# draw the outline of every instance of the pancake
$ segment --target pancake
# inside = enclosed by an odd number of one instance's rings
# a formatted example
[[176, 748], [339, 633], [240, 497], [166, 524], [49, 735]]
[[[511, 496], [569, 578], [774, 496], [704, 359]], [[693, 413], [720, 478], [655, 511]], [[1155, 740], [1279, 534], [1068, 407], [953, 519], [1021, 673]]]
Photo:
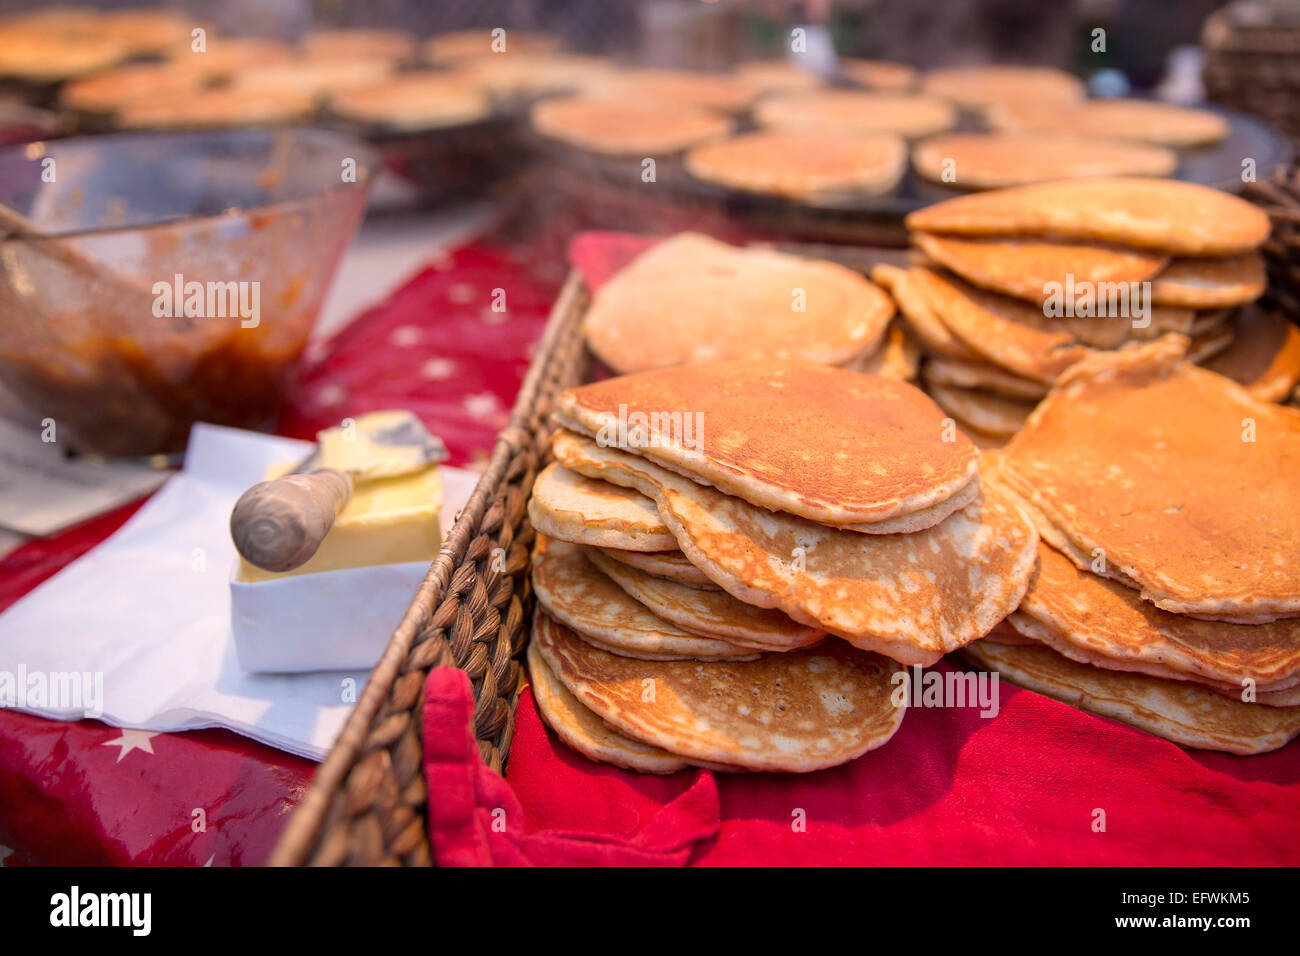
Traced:
[[755, 120], [760, 127], [798, 132], [809, 132], [814, 130], [867, 133], [892, 133], [907, 138], [923, 137], [952, 128], [956, 124], [957, 112], [947, 103], [934, 97], [918, 94], [840, 90], [828, 90], [803, 93], [793, 93], [764, 98], [753, 110]]
[[1280, 748], [1300, 733], [1300, 708], [1280, 708], [1240, 702], [1193, 684], [1162, 680], [1144, 675], [1107, 671], [1071, 661], [1045, 647], [1016, 646], [980, 641], [963, 649], [962, 656], [977, 667], [996, 672], [1016, 684], [1087, 711], [1121, 721], [1185, 747], [1217, 750], [1240, 754], [1262, 753]]
[[1151, 280], [1169, 262], [1168, 258], [1159, 254], [1090, 243], [1071, 243], [1038, 239], [992, 238], [971, 238], [912, 233], [912, 242], [929, 257], [975, 285], [1038, 304], [1047, 297], [1046, 288], [1050, 282], [1064, 284], [1071, 275], [1073, 283], [1131, 283]]
[[630, 597], [591, 563], [581, 547], [539, 536], [533, 552], [532, 583], [539, 602], [555, 619], [612, 653], [640, 658], [686, 660], [753, 659], [756, 651], [688, 632], [657, 616]]
[[1255, 625], [1206, 621], [1162, 611], [1125, 586], [1078, 568], [1068, 557], [1040, 543], [1038, 566], [1019, 611], [1056, 633], [1065, 643], [1114, 662], [1116, 668], [1137, 669], [1135, 665], [1152, 664], [1197, 680], [1238, 685], [1247, 678], [1265, 686], [1300, 677], [1300, 618]]
[[955, 198], [909, 213], [905, 225], [913, 231], [970, 235], [1053, 235], [1059, 238], [1112, 242], [1190, 256], [1232, 256], [1252, 251], [1268, 238], [1271, 227], [1267, 213], [1245, 200], [1205, 186], [1180, 181], [1131, 178], [1094, 178], [1048, 182]]
[[529, 680], [538, 709], [544, 721], [568, 747], [592, 760], [642, 772], [664, 774], [673, 773], [691, 766], [687, 761], [668, 752], [625, 736], [612, 730], [589, 709], [575, 698], [554, 675], [540, 653], [536, 636], [539, 630], [548, 627], [543, 613], [534, 618], [533, 637], [527, 651]]
[[1002, 65], [985, 65], [948, 68], [930, 71], [922, 76], [922, 88], [968, 108], [979, 109], [1001, 103], [1027, 100], [1062, 104], [1083, 99], [1085, 92], [1085, 85], [1073, 75], [1052, 68]]
[[428, 129], [469, 123], [486, 117], [491, 112], [491, 104], [486, 96], [463, 80], [433, 71], [404, 73], [371, 85], [336, 92], [329, 99], [329, 108], [337, 115], [350, 120], [404, 130]]
[[576, 147], [607, 155], [650, 156], [676, 153], [702, 142], [726, 135], [732, 128], [731, 120], [716, 112], [674, 104], [640, 100], [623, 101], [603, 96], [597, 97], [547, 100], [534, 105], [531, 115], [532, 127], [540, 134]]
[[815, 89], [824, 85], [823, 79], [813, 70], [797, 63], [783, 60], [763, 60], [739, 64], [734, 72], [737, 77], [761, 93], [783, 92], [794, 90], [799, 91]]
[[414, 37], [405, 31], [373, 28], [338, 28], [310, 32], [301, 39], [301, 48], [307, 57], [331, 59], [383, 58], [401, 62], [412, 60], [415, 54], [416, 45]]
[[730, 113], [742, 111], [753, 101], [758, 92], [757, 87], [740, 77], [718, 73], [656, 68], [623, 69], [609, 79], [603, 90], [603, 95], [622, 104], [647, 104], [670, 108], [688, 107]]
[[946, 386], [927, 381], [927, 391], [938, 405], [959, 421], [989, 436], [1007, 438], [1015, 434], [1022, 427], [1035, 406], [1032, 401], [1025, 401], [998, 396], [984, 391]]
[[52, 35], [19, 27], [0, 27], [0, 76], [16, 77], [31, 83], [54, 83], [86, 75], [114, 66], [128, 58], [132, 53], [128, 46], [102, 37], [72, 35]]
[[[858, 274], [842, 266], [763, 249], [740, 249], [697, 234], [683, 233], [657, 243], [600, 287], [584, 317], [584, 332], [591, 350], [614, 371], [624, 373], [696, 362], [738, 358], [796, 358], [832, 365], [843, 364], [878, 346], [893, 311], [893, 303], [883, 291]], [[794, 311], [796, 290], [802, 290], [803, 311]]]
[[1115, 137], [1177, 148], [1211, 145], [1227, 138], [1229, 131], [1228, 121], [1216, 113], [1158, 102], [1128, 99], [1093, 99], [1070, 104], [1026, 102], [999, 103], [988, 111], [988, 119], [993, 128], [1009, 132], [1060, 133], [1088, 137]]
[[608, 558], [599, 549], [587, 553], [587, 558], [630, 597], [651, 610], [656, 615], [692, 633], [727, 640], [752, 649], [777, 652], [788, 651], [816, 644], [824, 638], [824, 631], [800, 625], [779, 611], [748, 605], [722, 591], [703, 591], [653, 576]]
[[813, 650], [764, 657], [748, 663], [642, 662], [605, 653], [583, 642], [566, 629], [545, 622], [534, 633], [538, 651], [553, 673], [581, 703], [617, 732], [695, 761], [705, 761], [763, 771], [806, 772], [842, 764], [886, 743], [900, 727], [906, 707], [892, 704], [897, 664], [833, 640]]
[[426, 60], [433, 63], [460, 61], [467, 58], [490, 57], [503, 59], [517, 55], [557, 51], [560, 46], [559, 38], [550, 35], [511, 28], [502, 28], [502, 33], [494, 37], [495, 30], [486, 28], [444, 32], [430, 37], [423, 43], [422, 52]]
[[134, 55], [156, 55], [180, 47], [189, 47], [193, 22], [192, 17], [176, 11], [159, 9], [123, 9], [100, 12], [87, 27], [87, 33], [104, 42], [122, 45]]
[[[665, 410], [689, 410], [703, 426], [689, 435], [686, 422], [659, 421], [622, 444], [651, 460], [763, 508], [784, 511], [826, 524], [864, 526], [907, 517], [942, 505], [976, 480], [977, 456], [970, 444], [944, 440], [943, 414], [922, 392], [906, 383], [829, 367], [777, 361], [745, 361], [663, 369], [603, 381], [562, 392], [555, 401], [554, 415], [567, 429], [609, 438], [616, 416], [662, 416]], [[936, 511], [930, 523], [943, 519]]]
[[300, 58], [293, 61], [254, 66], [236, 73], [232, 78], [232, 88], [240, 91], [243, 95], [271, 93], [292, 93], [311, 96], [322, 99], [341, 90], [374, 85], [388, 78], [395, 71], [395, 64], [391, 59], [380, 57], [337, 59], [320, 59]]
[[692, 564], [680, 550], [657, 552], [642, 552], [628, 551], [612, 548], [600, 549], [607, 557], [656, 577], [662, 578], [702, 590], [721, 590], [706, 575]]
[[866, 536], [831, 528], [782, 512], [768, 512], [638, 458], [562, 431], [553, 442], [556, 457], [575, 471], [634, 487], [653, 498], [688, 558], [735, 598], [754, 606], [779, 608], [795, 620], [836, 634], [858, 647], [882, 653], [904, 663], [927, 666], [944, 653], [980, 637], [1019, 604], [1034, 564], [1037, 537], [1028, 519], [1003, 491], [987, 492], [936, 526], [916, 533]]
[[535, 53], [517, 53], [508, 57], [488, 56], [469, 58], [457, 63], [455, 73], [468, 79], [495, 96], [510, 98], [527, 97], [560, 92], [578, 92], [587, 95], [598, 95], [614, 74], [614, 65], [605, 58], [591, 54]]
[[183, 49], [170, 51], [166, 64], [192, 71], [208, 79], [226, 80], [247, 68], [270, 64], [296, 61], [296, 55], [290, 47], [278, 41], [256, 37], [218, 37], [208, 36], [204, 52], [193, 51], [187, 43]]
[[173, 63], [134, 63], [102, 71], [65, 83], [60, 90], [59, 103], [63, 108], [91, 113], [111, 113], [121, 107], [140, 100], [147, 100], [163, 92], [174, 90], [197, 91], [203, 86], [204, 76], [191, 67]]
[[937, 356], [928, 359], [922, 375], [926, 383], [966, 389], [977, 389], [1012, 398], [1036, 401], [1046, 395], [1049, 388], [1046, 384], [1017, 376], [985, 361], [968, 362]]
[[880, 375], [902, 381], [913, 381], [917, 377], [921, 355], [919, 343], [907, 330], [904, 324], [896, 318], [888, 326], [884, 340], [879, 349], [871, 355], [849, 366], [867, 374]]
[[1249, 309], [1240, 316], [1235, 325], [1235, 337], [1226, 350], [1206, 362], [1205, 367], [1229, 378], [1243, 386], [1261, 401], [1283, 402], [1300, 381], [1300, 330], [1282, 314], [1262, 309]]
[[880, 90], [901, 91], [910, 89], [916, 85], [918, 73], [913, 68], [904, 64], [881, 60], [841, 58], [839, 62], [840, 75], [867, 88]]
[[931, 181], [966, 189], [995, 189], [1051, 180], [1104, 176], [1168, 176], [1177, 168], [1177, 156], [1167, 149], [1122, 140], [1061, 134], [954, 133], [927, 139], [913, 147], [912, 162], [918, 174]]
[[653, 502], [635, 491], [579, 475], [553, 462], [537, 476], [528, 505], [529, 519], [536, 530], [557, 539], [577, 544], [651, 552], [676, 550], [676, 540], [661, 519]]
[[1177, 305], [1207, 309], [1231, 307], [1250, 303], [1263, 294], [1267, 285], [1267, 277], [1263, 258], [1256, 252], [1224, 258], [1176, 259], [1155, 277], [1152, 287], [1153, 300], [1158, 304]]
[[941, 356], [963, 361], [982, 362], [983, 358], [952, 333], [933, 310], [912, 275], [912, 270], [885, 264], [877, 264], [871, 272], [872, 279], [890, 291], [908, 327], [928, 350]]
[[901, 139], [892, 134], [858, 134], [809, 130], [796, 132], [775, 130], [747, 133], [695, 147], [685, 157], [685, 169], [695, 178], [741, 191], [811, 200], [826, 194], [878, 194], [893, 189], [905, 171], [906, 149]]
[[[1171, 336], [1148, 344], [1086, 359], [1068, 371], [1007, 447], [1000, 471], [1002, 478], [1073, 545], [1072, 558], [1084, 569], [1096, 548], [1106, 555], [1106, 576], [1137, 585], [1145, 599], [1170, 612], [1242, 623], [1259, 623], [1300, 614], [1300, 565], [1291, 560], [1300, 538], [1300, 487], [1294, 479], [1300, 464], [1300, 414], [1259, 400], [1228, 379], [1180, 360], [1185, 340]], [[1255, 441], [1242, 441], [1249, 424]]]
[[117, 126], [128, 129], [198, 129], [258, 125], [277, 125], [308, 120], [315, 111], [315, 98], [307, 93], [281, 89], [256, 90], [233, 87], [217, 87], [203, 90], [171, 90], [133, 101], [118, 111], [116, 118]]

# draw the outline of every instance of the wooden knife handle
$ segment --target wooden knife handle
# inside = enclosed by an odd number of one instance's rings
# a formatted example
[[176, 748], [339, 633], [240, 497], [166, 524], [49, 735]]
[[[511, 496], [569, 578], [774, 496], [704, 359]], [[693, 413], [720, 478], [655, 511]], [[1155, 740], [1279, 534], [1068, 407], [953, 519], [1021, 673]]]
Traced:
[[290, 475], [257, 484], [247, 490], [236, 503], [231, 513], [231, 534], [238, 552], [250, 563], [266, 571], [285, 572], [300, 567], [316, 553], [337, 516], [348, 503], [352, 490], [350, 478], [335, 469], [321, 469], [305, 475]]

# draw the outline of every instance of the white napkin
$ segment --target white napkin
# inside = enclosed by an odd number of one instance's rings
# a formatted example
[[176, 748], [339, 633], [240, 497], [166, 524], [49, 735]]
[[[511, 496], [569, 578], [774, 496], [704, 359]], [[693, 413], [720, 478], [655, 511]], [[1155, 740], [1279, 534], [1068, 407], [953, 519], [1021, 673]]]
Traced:
[[[227, 528], [232, 504], [273, 462], [299, 460], [307, 454], [309, 443], [199, 424], [192, 432], [184, 468], [113, 536], [0, 614], [0, 704], [44, 717], [75, 720], [91, 716], [117, 727], [164, 732], [220, 726], [292, 753], [319, 760], [330, 749], [365, 681], [367, 672], [325, 672], [291, 675], [251, 675], [239, 669], [230, 629], [229, 573], [236, 556]], [[446, 532], [469, 496], [478, 475], [444, 467], [442, 525]]]

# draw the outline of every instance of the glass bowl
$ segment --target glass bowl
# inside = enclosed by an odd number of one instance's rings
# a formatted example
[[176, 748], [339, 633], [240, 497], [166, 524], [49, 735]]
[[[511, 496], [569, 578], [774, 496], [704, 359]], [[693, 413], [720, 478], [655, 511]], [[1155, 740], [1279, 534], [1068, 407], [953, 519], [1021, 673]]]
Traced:
[[359, 225], [377, 158], [368, 146], [350, 137], [322, 130], [284, 129], [115, 135], [50, 141], [0, 149], [0, 259], [0, 382], [23, 402], [37, 421], [53, 420], [55, 437], [80, 452], [111, 456], [138, 456], [183, 451], [190, 427], [196, 420], [251, 429], [274, 419], [340, 258]]

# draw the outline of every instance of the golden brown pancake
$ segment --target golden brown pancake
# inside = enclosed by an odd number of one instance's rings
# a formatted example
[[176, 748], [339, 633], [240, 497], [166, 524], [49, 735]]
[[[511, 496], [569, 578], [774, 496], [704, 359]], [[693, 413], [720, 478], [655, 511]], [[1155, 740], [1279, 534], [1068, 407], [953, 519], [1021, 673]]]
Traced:
[[796, 620], [841, 636], [856, 646], [882, 653], [905, 663], [927, 666], [949, 651], [983, 635], [1018, 605], [1034, 563], [1037, 537], [1028, 519], [1005, 492], [986, 493], [936, 526], [913, 534], [862, 535], [817, 524], [783, 512], [771, 512], [687, 479], [642, 459], [561, 431], [554, 441], [555, 456], [575, 471], [634, 487], [653, 498], [688, 558], [733, 596], [754, 606], [779, 608]]
[[466, 58], [490, 57], [503, 59], [517, 55], [557, 51], [561, 45], [559, 39], [550, 35], [511, 28], [501, 28], [502, 34], [495, 34], [495, 28], [476, 29], [439, 33], [425, 41], [422, 52], [428, 61], [434, 63], [461, 61]]
[[1155, 253], [1091, 243], [1072, 243], [1040, 239], [978, 238], [933, 235], [920, 232], [911, 234], [913, 243], [929, 257], [975, 285], [1040, 304], [1048, 295], [1045, 290], [1049, 283], [1064, 283], [1070, 275], [1075, 283], [1131, 283], [1151, 280], [1169, 262], [1168, 257]]
[[174, 90], [134, 101], [117, 111], [117, 124], [124, 128], [147, 129], [214, 128], [230, 126], [271, 125], [303, 121], [315, 112], [315, 98], [310, 94], [288, 90], [256, 90], [233, 87], [217, 87], [198, 91]]
[[535, 104], [531, 114], [532, 127], [540, 134], [580, 148], [607, 155], [646, 156], [676, 153], [700, 143], [726, 135], [732, 129], [732, 121], [721, 113], [677, 104], [638, 100], [623, 101], [603, 95], [598, 98], [580, 98], [549, 100]]
[[630, 489], [581, 476], [553, 462], [537, 476], [528, 506], [530, 522], [538, 532], [571, 543], [641, 552], [671, 551], [677, 549], [676, 540], [661, 519], [653, 502], [641, 494]]
[[927, 139], [913, 147], [912, 162], [917, 172], [926, 179], [965, 189], [995, 189], [1053, 180], [1103, 176], [1168, 176], [1177, 166], [1177, 155], [1163, 148], [1121, 140], [1058, 134], [953, 133]]
[[1085, 92], [1084, 84], [1074, 76], [1053, 68], [995, 65], [946, 68], [932, 71], [922, 75], [922, 88], [968, 108], [984, 108], [1000, 103], [1027, 100], [1062, 104], [1082, 99]]
[[720, 639], [704, 637], [684, 630], [659, 617], [629, 596], [590, 562], [581, 547], [539, 536], [533, 552], [532, 581], [538, 600], [548, 613], [586, 639], [613, 653], [645, 659], [687, 659], [691, 660], [752, 659], [756, 651]]
[[1106, 556], [1106, 576], [1137, 585], [1145, 599], [1170, 612], [1244, 623], [1259, 623], [1300, 614], [1300, 564], [1292, 560], [1300, 537], [1300, 413], [1258, 400], [1230, 380], [1181, 360], [1185, 339], [1173, 335], [1148, 344], [1085, 359], [1066, 372], [1005, 451], [1000, 471], [1002, 478], [1073, 545], [1076, 563], [1086, 568], [1095, 548]]
[[1045, 647], [1017, 646], [981, 641], [962, 649], [962, 656], [977, 667], [998, 672], [1013, 683], [1096, 714], [1117, 719], [1185, 747], [1218, 750], [1240, 754], [1260, 753], [1281, 748], [1300, 732], [1300, 708], [1283, 708], [1244, 703], [1187, 682], [1168, 681], [1143, 675], [1108, 671], [1071, 661]]
[[703, 590], [721, 590], [702, 571], [690, 563], [683, 553], [679, 550], [656, 552], [644, 552], [628, 551], [612, 548], [600, 549], [607, 557], [654, 576]]
[[1205, 186], [1180, 181], [1109, 177], [1049, 182], [959, 197], [909, 213], [905, 225], [914, 231], [968, 235], [1053, 235], [1060, 238], [1113, 242], [1190, 256], [1230, 256], [1252, 251], [1268, 238], [1271, 227], [1269, 218], [1261, 209], [1242, 199]]
[[231, 80], [233, 87], [245, 95], [271, 93], [290, 93], [305, 94], [322, 99], [333, 93], [347, 89], [373, 85], [386, 79], [394, 72], [395, 66], [391, 59], [370, 57], [342, 59], [310, 59], [306, 58], [251, 67], [236, 73]]
[[554, 53], [518, 53], [507, 57], [489, 56], [470, 58], [457, 62], [456, 73], [469, 79], [495, 96], [510, 97], [531, 96], [557, 92], [575, 92], [587, 95], [598, 95], [614, 73], [613, 64], [605, 58], [591, 55]]
[[938, 405], [960, 422], [988, 436], [1009, 438], [1022, 427], [1035, 406], [1035, 402], [1003, 397], [985, 391], [941, 385], [927, 380], [927, 391]]
[[685, 233], [659, 242], [601, 286], [584, 317], [584, 333], [593, 352], [615, 372], [634, 372], [686, 363], [739, 358], [796, 358], [833, 365], [845, 363], [878, 346], [893, 311], [892, 301], [875, 285], [846, 267], [763, 249], [740, 249], [697, 234]]
[[1152, 289], [1154, 301], [1160, 304], [1177, 305], [1208, 309], [1231, 307], [1251, 303], [1263, 293], [1267, 285], [1267, 277], [1263, 258], [1256, 251], [1224, 258], [1175, 259], [1154, 278]]
[[94, 18], [91, 30], [103, 42], [121, 45], [133, 54], [146, 55], [162, 53], [191, 44], [191, 29], [196, 25], [191, 18], [172, 10], [156, 9], [124, 9], [113, 11], [104, 11]]
[[1011, 398], [1036, 401], [1046, 395], [1049, 388], [1047, 384], [1019, 377], [983, 360], [968, 362], [934, 355], [927, 360], [923, 374], [926, 383], [966, 389], [978, 389]]
[[608, 558], [599, 549], [587, 552], [588, 559], [630, 597], [651, 610], [656, 615], [692, 633], [728, 641], [742, 647], [771, 652], [783, 652], [813, 645], [825, 638], [825, 633], [819, 629], [798, 624], [780, 611], [748, 605], [722, 591], [703, 591], [653, 576]]
[[951, 332], [935, 313], [911, 274], [911, 270], [886, 264], [877, 264], [871, 271], [872, 280], [889, 290], [909, 328], [930, 352], [957, 360], [983, 363], [982, 357]]
[[1178, 148], [1207, 145], [1219, 142], [1228, 137], [1228, 123], [1216, 113], [1158, 102], [1126, 99], [1098, 99], [1069, 104], [1029, 102], [1013, 102], [997, 104], [988, 111], [989, 122], [995, 129], [1020, 133], [1060, 133], [1088, 137], [1116, 137]]
[[[778, 361], [739, 361], [657, 370], [603, 381], [562, 392], [555, 401], [554, 416], [566, 427], [595, 437], [601, 445], [618, 436], [613, 428], [620, 413], [631, 427], [634, 417], [689, 412], [702, 427], [687, 435], [686, 420], [651, 422], [639, 437], [630, 433], [623, 447], [760, 507], [780, 510], [832, 525], [867, 525], [905, 517], [946, 502], [976, 479], [977, 455], [967, 443], [944, 440], [943, 414], [921, 391], [905, 383], [830, 367]], [[808, 434], [816, 435], [815, 449], [808, 446]]]
[[1243, 312], [1236, 322], [1234, 338], [1226, 350], [1205, 362], [1205, 367], [1229, 378], [1241, 385], [1262, 401], [1279, 402], [1284, 401], [1300, 381], [1300, 330], [1282, 314], [1260, 308], [1252, 308]]
[[344, 59], [385, 58], [400, 62], [410, 61], [414, 56], [416, 44], [413, 36], [405, 31], [391, 29], [369, 28], [339, 28], [309, 32], [302, 38], [301, 46], [306, 56], [315, 58]]
[[645, 662], [603, 653], [552, 622], [536, 630], [535, 641], [545, 663], [576, 698], [616, 731], [694, 761], [704, 761], [764, 771], [806, 772], [842, 764], [886, 743], [900, 726], [906, 707], [892, 704], [897, 664], [833, 640], [815, 649], [783, 655], [769, 655], [752, 662]]
[[54, 35], [20, 27], [1, 27], [0, 32], [0, 76], [16, 77], [32, 83], [54, 83], [111, 67], [127, 59], [131, 52], [127, 46], [100, 37], [73, 35]]
[[880, 375], [902, 381], [913, 381], [917, 377], [921, 354], [919, 342], [896, 317], [887, 328], [885, 337], [879, 349], [869, 356], [848, 366], [867, 374]]
[[840, 74], [849, 80], [871, 89], [898, 91], [908, 90], [915, 86], [917, 81], [917, 72], [911, 67], [904, 64], [881, 60], [841, 58], [839, 62]]
[[203, 51], [196, 51], [187, 45], [181, 49], [171, 51], [166, 63], [192, 71], [207, 79], [228, 79], [248, 68], [279, 63], [288, 63], [296, 60], [296, 55], [290, 47], [278, 41], [254, 37], [216, 37], [208, 36]]
[[739, 77], [723, 74], [671, 69], [641, 68], [620, 71], [610, 79], [603, 92], [610, 98], [625, 104], [652, 104], [664, 107], [691, 107], [728, 113], [738, 112], [748, 107], [758, 93], [757, 87]]
[[330, 97], [329, 106], [332, 112], [346, 119], [402, 130], [428, 129], [469, 123], [487, 117], [491, 108], [488, 97], [462, 79], [442, 73], [428, 71], [403, 73], [371, 85], [338, 91]]
[[165, 61], [161, 63], [134, 63], [112, 68], [70, 81], [62, 86], [59, 97], [60, 105], [68, 109], [92, 113], [110, 113], [133, 102], [149, 99], [170, 91], [196, 92], [204, 85], [205, 79], [200, 72], [192, 68]]
[[856, 134], [814, 130], [798, 131], [769, 130], [742, 134], [692, 148], [685, 157], [685, 168], [695, 178], [742, 191], [812, 200], [826, 194], [878, 194], [894, 188], [905, 170], [906, 149], [901, 139], [893, 134]]
[[673, 773], [691, 766], [687, 761], [668, 752], [617, 733], [574, 697], [554, 675], [542, 657], [536, 636], [539, 630], [549, 627], [544, 614], [540, 611], [534, 619], [533, 632], [534, 638], [529, 644], [527, 655], [530, 685], [540, 713], [544, 721], [566, 745], [589, 759], [636, 771], [663, 774]]
[[783, 60], [763, 60], [739, 64], [735, 72], [737, 77], [761, 93], [796, 91], [816, 89], [824, 85], [824, 81], [816, 72], [797, 63]]
[[798, 132], [808, 132], [814, 130], [867, 133], [891, 133], [908, 138], [927, 136], [951, 128], [956, 123], [956, 111], [945, 101], [920, 94], [827, 90], [774, 96], [763, 99], [754, 108], [755, 119], [760, 127]]

